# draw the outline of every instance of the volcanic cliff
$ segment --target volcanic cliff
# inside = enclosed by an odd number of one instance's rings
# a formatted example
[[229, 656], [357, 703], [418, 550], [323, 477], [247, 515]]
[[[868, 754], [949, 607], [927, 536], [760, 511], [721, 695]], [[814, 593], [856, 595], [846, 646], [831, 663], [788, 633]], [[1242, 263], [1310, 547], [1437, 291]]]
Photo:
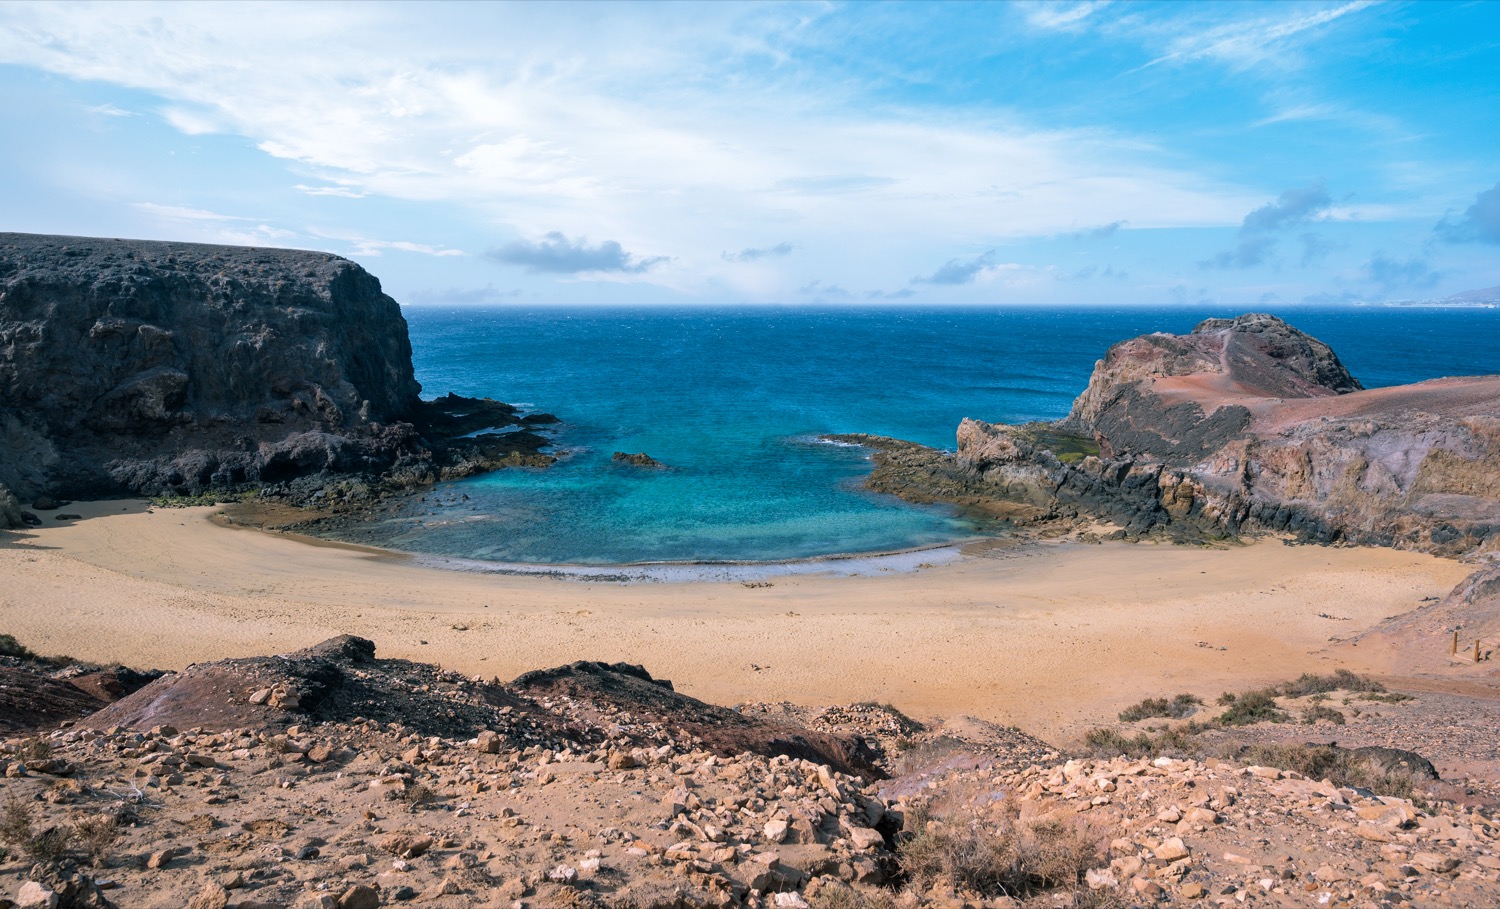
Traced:
[[[0, 482], [26, 501], [40, 494], [79, 496], [120, 493], [189, 494], [315, 475], [401, 471], [413, 482], [476, 471], [518, 455], [534, 455], [546, 440], [524, 431], [542, 419], [523, 420], [506, 404], [468, 399], [419, 400], [406, 321], [377, 279], [353, 262], [328, 253], [176, 243], [0, 233]], [[514, 431], [483, 435], [488, 428]]]
[[1443, 378], [1406, 386], [1365, 390], [1327, 346], [1271, 315], [1249, 314], [1232, 319], [1208, 319], [1187, 335], [1151, 334], [1110, 347], [1066, 419], [1056, 423], [1013, 426], [966, 420], [958, 427], [956, 455], [943, 455], [891, 440], [869, 440], [882, 449], [871, 485], [914, 500], [958, 502], [1022, 523], [1055, 519], [1103, 519], [1128, 537], [1159, 533], [1178, 538], [1233, 535], [1245, 532], [1289, 532], [1305, 540], [1398, 546], [1452, 555], [1488, 549], [1500, 530], [1500, 376]]

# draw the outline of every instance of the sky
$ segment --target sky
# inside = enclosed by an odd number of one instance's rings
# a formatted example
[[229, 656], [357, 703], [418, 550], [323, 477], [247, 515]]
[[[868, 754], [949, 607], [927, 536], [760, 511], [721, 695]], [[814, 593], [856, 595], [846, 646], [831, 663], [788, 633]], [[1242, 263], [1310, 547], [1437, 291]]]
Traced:
[[1210, 304], [1240, 307], [1427, 299], [1500, 284], [1500, 2], [1427, 2], [687, 3], [3, 3], [0, 13], [0, 230], [322, 249], [359, 261], [403, 304]]

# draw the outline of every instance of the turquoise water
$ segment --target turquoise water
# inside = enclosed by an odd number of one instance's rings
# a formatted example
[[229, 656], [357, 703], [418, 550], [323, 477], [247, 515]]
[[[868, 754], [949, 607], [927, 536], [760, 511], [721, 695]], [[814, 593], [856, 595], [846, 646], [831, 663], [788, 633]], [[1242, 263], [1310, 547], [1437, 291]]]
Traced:
[[[965, 415], [1002, 423], [1061, 418], [1110, 343], [1150, 331], [1185, 332], [1204, 317], [1235, 313], [1195, 309], [817, 309], [791, 308], [711, 309], [465, 308], [407, 307], [417, 374], [427, 393], [489, 396], [562, 417], [554, 449], [565, 458], [547, 470], [509, 470], [439, 487], [401, 516], [343, 537], [415, 552], [503, 562], [598, 565], [669, 561], [769, 561], [906, 549], [955, 541], [984, 531], [942, 507], [916, 507], [857, 488], [869, 465], [863, 450], [817, 443], [819, 433], [868, 432], [952, 449], [954, 428]], [[1280, 312], [1293, 324], [1329, 343], [1367, 387], [1455, 374], [1500, 373], [1500, 310], [1347, 308]], [[653, 472], [610, 462], [612, 451], [647, 452], [672, 469]]]

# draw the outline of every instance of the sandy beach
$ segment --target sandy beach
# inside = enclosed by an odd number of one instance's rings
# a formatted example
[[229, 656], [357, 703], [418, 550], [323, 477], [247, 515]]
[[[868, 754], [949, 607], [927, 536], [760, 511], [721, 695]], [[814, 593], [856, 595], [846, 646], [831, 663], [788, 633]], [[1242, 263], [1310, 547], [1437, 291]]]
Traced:
[[787, 700], [804, 704], [886, 701], [917, 717], [971, 715], [1065, 740], [1143, 697], [1188, 691], [1204, 696], [1338, 665], [1366, 671], [1356, 648], [1327, 652], [1328, 645], [1447, 591], [1471, 570], [1462, 563], [1393, 550], [1285, 545], [1275, 539], [1221, 549], [1122, 544], [1037, 544], [1011, 549], [978, 548], [950, 565], [858, 577], [806, 575], [775, 578], [767, 588], [735, 582], [605, 583], [445, 571], [393, 555], [214, 524], [215, 508], [152, 509], [139, 500], [68, 505], [84, 518], [0, 536], [0, 627], [39, 652], [171, 669], [196, 661], [290, 651], [346, 631], [375, 640], [381, 655], [434, 662], [461, 673], [508, 679], [524, 671], [581, 659], [638, 662], [685, 693], [716, 703]]

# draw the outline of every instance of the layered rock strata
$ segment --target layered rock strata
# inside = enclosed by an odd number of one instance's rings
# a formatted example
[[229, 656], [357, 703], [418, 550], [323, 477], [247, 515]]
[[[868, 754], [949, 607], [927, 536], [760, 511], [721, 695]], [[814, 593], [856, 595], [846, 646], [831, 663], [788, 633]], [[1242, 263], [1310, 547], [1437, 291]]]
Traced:
[[959, 426], [957, 452], [952, 456], [887, 442], [871, 485], [912, 499], [960, 502], [1021, 522], [1066, 518], [1097, 518], [1117, 525], [1123, 537], [1157, 533], [1186, 539], [1264, 531], [1287, 532], [1309, 541], [1388, 545], [1454, 555], [1490, 547], [1500, 528], [1500, 376], [1447, 378], [1393, 388], [1363, 389], [1328, 347], [1271, 315], [1206, 320], [1187, 335], [1151, 334], [1114, 345], [1096, 366], [1087, 388], [1064, 421], [1014, 427], [967, 419]]
[[494, 402], [450, 399], [447, 407], [422, 402], [413, 372], [407, 326], [398, 305], [362, 267], [338, 256], [317, 252], [4, 233], [0, 238], [0, 479], [23, 503], [42, 493], [82, 496], [119, 493], [190, 494], [322, 474], [381, 474], [396, 468], [408, 481], [474, 471], [514, 456], [534, 455], [546, 443], [509, 408]]

